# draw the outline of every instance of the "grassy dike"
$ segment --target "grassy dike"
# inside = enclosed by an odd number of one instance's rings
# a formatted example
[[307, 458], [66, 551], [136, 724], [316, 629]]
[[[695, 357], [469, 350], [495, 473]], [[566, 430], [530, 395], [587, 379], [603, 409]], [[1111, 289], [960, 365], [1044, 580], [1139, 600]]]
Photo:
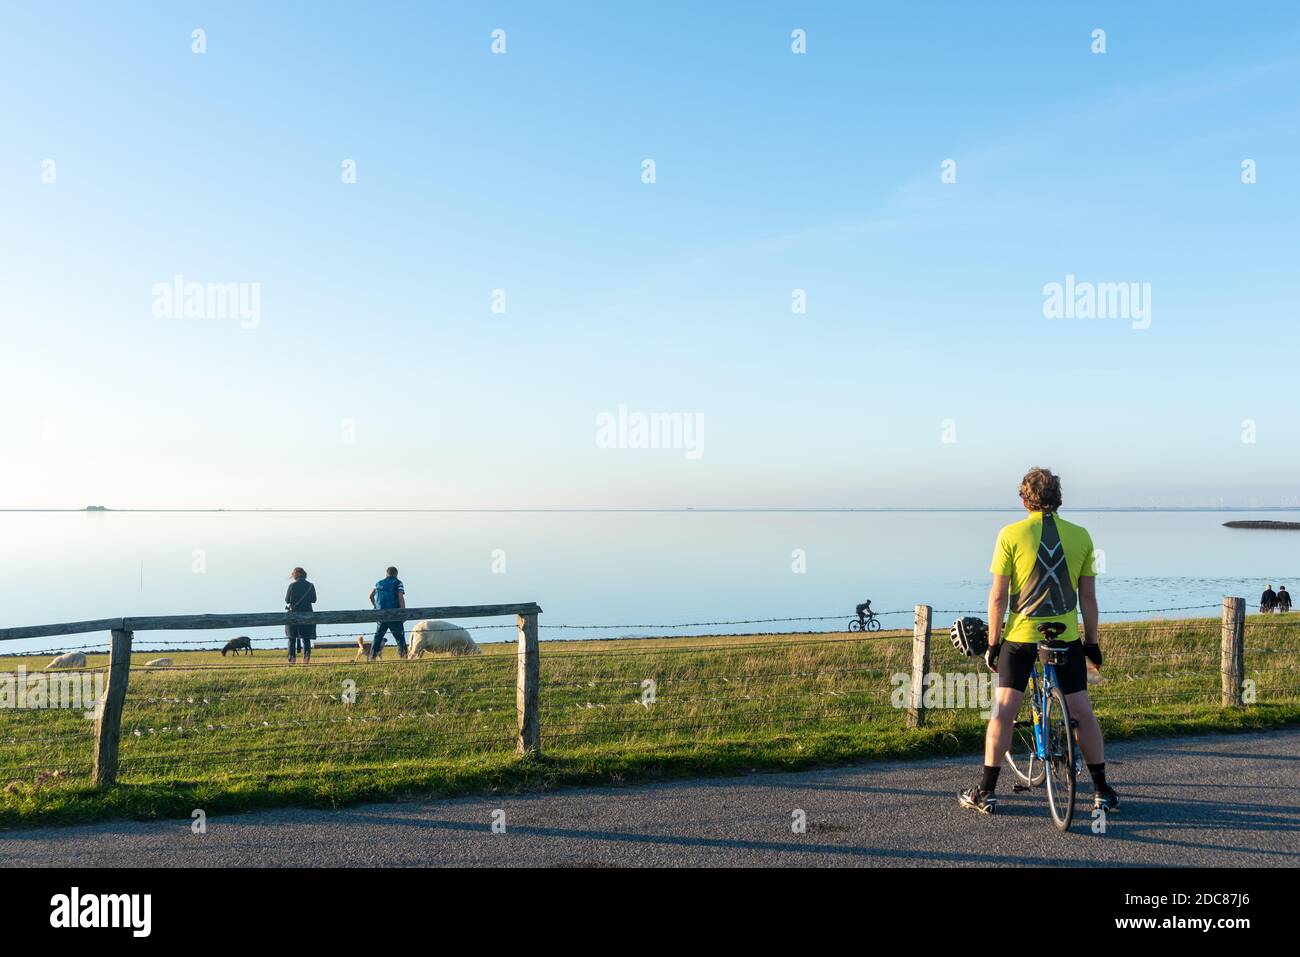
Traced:
[[[88, 786], [93, 728], [79, 710], [0, 709], [0, 828], [121, 818], [189, 818], [195, 808], [213, 814], [283, 805], [337, 807], [361, 801], [529, 790], [755, 770], [792, 770], [850, 761], [974, 753], [980, 745], [991, 685], [975, 664], [950, 648], [944, 625], [934, 635], [932, 668], [936, 678], [925, 728], [907, 729], [901, 691], [911, 657], [911, 633], [712, 636], [542, 643], [542, 758], [515, 757], [514, 645], [485, 645], [481, 656], [356, 663], [349, 649], [320, 649], [309, 667], [285, 665], [282, 651], [263, 650], [237, 661], [207, 651], [167, 652], [173, 668], [145, 669], [157, 651], [135, 655], [124, 717], [119, 784], [101, 791]], [[1300, 721], [1300, 626], [1280, 616], [1248, 618], [1246, 667], [1255, 702], [1238, 710], [1219, 707], [1219, 620], [1211, 619], [1103, 624], [1106, 665], [1091, 692], [1108, 738], [1265, 729]], [[48, 658], [0, 658], [0, 673], [42, 667]], [[91, 655], [89, 668], [104, 667], [106, 655]]]

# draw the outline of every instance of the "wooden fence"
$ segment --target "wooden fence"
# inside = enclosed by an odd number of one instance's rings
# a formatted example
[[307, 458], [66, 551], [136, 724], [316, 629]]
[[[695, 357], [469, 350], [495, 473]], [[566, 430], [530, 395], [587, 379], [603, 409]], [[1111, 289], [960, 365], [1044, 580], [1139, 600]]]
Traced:
[[[1221, 655], [1221, 705], [1226, 708], [1243, 706], [1243, 683], [1245, 675], [1244, 650], [1246, 603], [1242, 597], [1225, 597], [1222, 606]], [[933, 609], [928, 605], [915, 605], [914, 617], [912, 669], [907, 702], [907, 726], [913, 728], [924, 726], [926, 712], [924, 692], [930, 670]]]
[[518, 630], [517, 675], [517, 754], [540, 754], [538, 614], [543, 610], [536, 603], [331, 611], [307, 613], [278, 612], [117, 618], [0, 629], [0, 641], [109, 631], [111, 635], [107, 688], [96, 718], [91, 781], [101, 787], [116, 781], [122, 715], [128, 688], [133, 637], [136, 631], [230, 629], [299, 624], [343, 624], [392, 622], [419, 619], [459, 619], [516, 615]]
[[[109, 785], [116, 780], [122, 715], [128, 689], [133, 636], [136, 631], [250, 628], [291, 624], [344, 624], [421, 619], [458, 619], [516, 615], [518, 634], [516, 702], [518, 732], [515, 751], [521, 755], [541, 755], [538, 617], [542, 609], [535, 603], [293, 613], [286, 612], [122, 618], [0, 629], [0, 641], [106, 631], [111, 632], [107, 687], [96, 719], [92, 779], [96, 785]], [[1224, 707], [1243, 706], [1245, 602], [1241, 597], [1225, 597], [1222, 606], [1221, 656], [1221, 702]], [[933, 609], [928, 605], [914, 606], [910, 684], [906, 698], [907, 727], [922, 728], [926, 719], [925, 689], [931, 665]]]

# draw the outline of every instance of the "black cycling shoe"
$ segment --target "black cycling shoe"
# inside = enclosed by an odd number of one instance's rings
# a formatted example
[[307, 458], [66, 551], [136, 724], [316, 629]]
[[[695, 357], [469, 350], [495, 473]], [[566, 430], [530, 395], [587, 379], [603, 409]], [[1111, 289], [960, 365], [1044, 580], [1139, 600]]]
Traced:
[[997, 801], [991, 792], [987, 792], [976, 786], [959, 792], [959, 805], [964, 808], [972, 808], [984, 814], [991, 814], [995, 813]]
[[1108, 812], [1118, 810], [1120, 802], [1118, 793], [1107, 784], [1102, 789], [1098, 789], [1095, 795], [1093, 804], [1094, 810], [1102, 809]]

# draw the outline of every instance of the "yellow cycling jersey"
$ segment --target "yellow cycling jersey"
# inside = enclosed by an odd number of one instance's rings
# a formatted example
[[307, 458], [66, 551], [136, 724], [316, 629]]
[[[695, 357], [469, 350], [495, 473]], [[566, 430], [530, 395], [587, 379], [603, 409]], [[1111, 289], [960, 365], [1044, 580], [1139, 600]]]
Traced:
[[1067, 626], [1059, 640], [1079, 640], [1078, 603], [1078, 585], [1080, 577], [1095, 576], [1092, 538], [1083, 527], [1064, 520], [1054, 513], [1032, 512], [1023, 520], [1006, 526], [999, 532], [990, 568], [991, 573], [1010, 577], [1010, 608], [1002, 639], [1015, 642], [1036, 642], [1042, 638], [1037, 628], [1047, 622], [1059, 622]]

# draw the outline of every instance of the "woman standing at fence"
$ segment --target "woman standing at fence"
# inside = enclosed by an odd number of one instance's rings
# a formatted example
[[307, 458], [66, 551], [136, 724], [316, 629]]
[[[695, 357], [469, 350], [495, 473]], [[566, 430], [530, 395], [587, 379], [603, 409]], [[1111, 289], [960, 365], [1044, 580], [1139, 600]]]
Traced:
[[[314, 585], [307, 580], [307, 574], [303, 568], [295, 567], [291, 573], [291, 581], [285, 596], [286, 612], [311, 612], [317, 597]], [[286, 623], [285, 632], [288, 642], [288, 662], [294, 663], [299, 642], [301, 642], [304, 663], [308, 663], [311, 655], [311, 643], [315, 636], [315, 624], [294, 624]]]

